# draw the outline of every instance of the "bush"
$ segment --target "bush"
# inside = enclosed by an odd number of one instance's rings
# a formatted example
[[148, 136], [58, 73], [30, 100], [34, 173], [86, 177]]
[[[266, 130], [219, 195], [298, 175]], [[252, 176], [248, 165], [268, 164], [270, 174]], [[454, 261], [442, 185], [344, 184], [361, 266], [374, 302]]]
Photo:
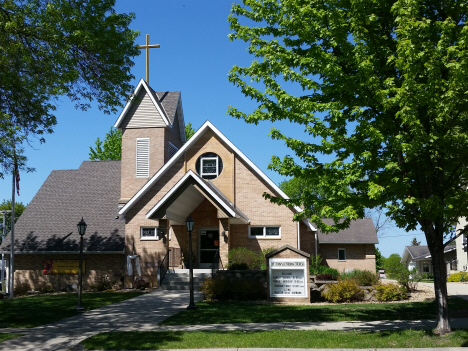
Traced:
[[401, 286], [405, 287], [407, 291], [412, 291], [416, 290], [418, 284], [422, 279], [422, 274], [420, 273], [414, 267], [411, 271], [404, 267], [400, 267], [399, 269], [394, 271], [388, 276], [392, 279], [395, 279]]
[[434, 276], [433, 273], [422, 273], [422, 279], [427, 280], [434, 280]]
[[261, 254], [262, 264], [260, 265], [260, 269], [262, 270], [266, 270], [267, 268], [267, 264], [265, 256], [269, 253], [277, 249], [273, 247], [269, 247], [271, 248], [266, 248], [262, 250]]
[[229, 270], [248, 270], [249, 268], [247, 264], [248, 263], [232, 263], [234, 264], [230, 264], [228, 267]]
[[233, 249], [229, 251], [228, 258], [228, 269], [231, 269], [231, 265], [246, 264], [249, 269], [259, 269], [264, 259], [263, 255], [251, 250], [244, 247], [239, 247]]
[[375, 297], [381, 302], [402, 300], [407, 298], [406, 290], [403, 286], [399, 286], [391, 283], [387, 284], [383, 284], [379, 283], [372, 286], [376, 291]]
[[51, 293], [55, 292], [55, 289], [49, 284], [43, 283], [39, 285], [38, 290], [39, 291], [42, 293]]
[[320, 254], [317, 254], [317, 256], [313, 256], [313, 254], [310, 258], [310, 261], [311, 263], [309, 267], [310, 275], [315, 275], [319, 273], [319, 267], [321, 267], [322, 258]]
[[17, 296], [22, 296], [27, 295], [28, 291], [32, 290], [31, 289], [31, 287], [28, 283], [24, 282], [24, 283], [18, 283], [14, 290], [14, 295]]
[[232, 280], [224, 278], [219, 278], [217, 279], [206, 279], [202, 284], [200, 289], [203, 295], [205, 300], [211, 301], [214, 300], [251, 300], [266, 299], [266, 290], [264, 284], [258, 281]]
[[340, 274], [338, 270], [336, 269], [324, 266], [320, 266], [319, 269], [319, 276], [320, 274], [325, 275], [331, 275], [332, 279], [330, 280], [336, 280], [339, 278]]
[[[90, 290], [100, 292], [110, 290], [113, 288], [114, 283], [104, 277], [93, 284], [90, 284]], [[138, 278], [137, 276], [135, 279]]]
[[340, 302], [347, 302], [358, 301], [362, 300], [364, 296], [364, 292], [357, 284], [354, 280], [342, 280], [335, 284], [331, 284], [327, 285], [328, 290], [326, 289], [322, 292], [322, 296], [327, 300], [335, 303]]
[[357, 284], [361, 286], [371, 286], [377, 283], [379, 278], [378, 279], [378, 274], [369, 271], [363, 270], [353, 270], [353, 271], [339, 274], [342, 280], [349, 279], [356, 281]]
[[466, 281], [468, 278], [468, 273], [464, 272], [459, 272], [457, 273], [452, 274], [447, 278], [447, 282], [455, 282]]

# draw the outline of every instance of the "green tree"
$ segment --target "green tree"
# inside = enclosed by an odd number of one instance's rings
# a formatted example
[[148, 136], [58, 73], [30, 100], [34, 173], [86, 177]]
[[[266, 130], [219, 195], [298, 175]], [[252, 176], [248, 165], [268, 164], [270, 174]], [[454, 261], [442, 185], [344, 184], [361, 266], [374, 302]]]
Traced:
[[[270, 168], [287, 177], [302, 177], [328, 195], [324, 198], [311, 195], [286, 201], [266, 194], [275, 203], [290, 205], [305, 204], [305, 210], [296, 217], [307, 216], [323, 231], [336, 231], [349, 225], [350, 221], [364, 216], [364, 209], [387, 206], [387, 214], [397, 225], [409, 231], [420, 227], [425, 234], [433, 263], [438, 322], [437, 331], [442, 334], [449, 331], [444, 247], [450, 240], [450, 226], [468, 213], [468, 192], [464, 190], [468, 180], [468, 93], [468, 49], [467, 2], [459, 0], [438, 1], [434, 0], [343, 1], [295, 0], [244, 0], [242, 4], [234, 4], [229, 17], [232, 38], [248, 42], [248, 51], [257, 59], [248, 67], [233, 66], [228, 79], [240, 88], [245, 96], [257, 102], [258, 107], [248, 114], [233, 107], [228, 110], [229, 115], [255, 124], [265, 120], [275, 121], [286, 120], [304, 127], [305, 137], [287, 135], [275, 128], [269, 133], [273, 139], [281, 140], [293, 150], [299, 162], [292, 157], [273, 157]], [[328, 226], [321, 222], [321, 218], [334, 218], [336, 225]]]
[[113, 127], [112, 126], [110, 130], [106, 135], [103, 143], [98, 136], [97, 140], [95, 142], [95, 150], [91, 146], [89, 155], [90, 160], [121, 160], [122, 138], [122, 131]]
[[[21, 1], [5, 0], [0, 2], [0, 45], [2, 53], [0, 57], [0, 177], [7, 169], [10, 173], [12, 159], [17, 155], [22, 143], [38, 138], [40, 142], [45, 142], [44, 135], [52, 132], [57, 122], [54, 114], [59, 96], [67, 96], [82, 110], [88, 109], [93, 99], [105, 113], [115, 112], [132, 89], [130, 83], [134, 77], [129, 71], [134, 64], [132, 60], [140, 51], [133, 43], [138, 33], [128, 28], [134, 14], [119, 14], [114, 11], [115, 0], [85, 0], [81, 1], [51, 0], [46, 1], [28, 0]], [[26, 160], [23, 156], [20, 166], [24, 166]]]
[[413, 240], [411, 242], [411, 246], [419, 246], [421, 242], [419, 240], [419, 242], [415, 239], [417, 238], [413, 238]]
[[192, 127], [192, 125], [190, 121], [185, 127], [185, 132], [187, 142], [195, 133], [195, 131]]
[[375, 248], [375, 253], [376, 265], [376, 269], [377, 271], [384, 268], [385, 257], [381, 254], [380, 250], [376, 247]]
[[405, 268], [405, 266], [401, 261], [401, 256], [398, 254], [394, 253], [384, 260], [384, 264], [383, 264], [386, 271], [386, 274], [390, 277], [395, 273], [399, 272], [402, 268]]
[[[16, 202], [15, 200], [15, 223], [24, 211], [26, 207], [22, 202]], [[3, 210], [11, 210], [12, 208], [12, 204], [11, 200], [6, 200], [4, 199], [0, 204], [0, 212]], [[11, 214], [6, 212], [5, 217], [5, 233], [7, 234], [11, 229]], [[3, 214], [0, 213], [0, 223], [4, 224], [3, 223]], [[0, 236], [1, 236], [3, 232], [1, 229], [0, 232]], [[0, 237], [0, 241], [1, 243], [1, 239]]]

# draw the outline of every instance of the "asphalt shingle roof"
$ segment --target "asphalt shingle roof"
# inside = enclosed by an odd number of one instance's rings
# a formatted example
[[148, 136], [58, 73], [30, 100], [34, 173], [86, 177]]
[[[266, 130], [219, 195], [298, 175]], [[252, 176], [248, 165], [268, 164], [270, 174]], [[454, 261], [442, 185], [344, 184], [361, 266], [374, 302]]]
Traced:
[[[377, 244], [378, 240], [375, 228], [373, 222], [371, 218], [365, 218], [352, 221], [349, 228], [342, 230], [337, 233], [328, 233], [330, 234], [322, 233], [319, 229], [318, 232], [319, 243], [324, 244], [341, 244], [345, 243], [358, 244], [362, 243], [371, 244]], [[334, 224], [332, 219], [324, 219], [323, 222], [328, 225]]]
[[[96, 252], [123, 251], [125, 243], [125, 221], [115, 218], [118, 214], [118, 202], [120, 194], [120, 161], [84, 161], [78, 170], [58, 170], [51, 173], [16, 223], [15, 228], [15, 252], [26, 252], [57, 251], [62, 252], [79, 251], [79, 245], [80, 237], [77, 231], [77, 224], [83, 217], [87, 225], [87, 230], [84, 236], [84, 251]], [[10, 251], [10, 235], [0, 247], [0, 251]]]
[[[411, 246], [406, 246], [406, 248], [413, 259], [425, 258], [429, 258], [431, 257], [430, 252], [428, 248], [428, 246], [422, 245], [413, 245]], [[444, 248], [444, 253], [454, 250], [457, 247], [454, 245], [449, 245]]]

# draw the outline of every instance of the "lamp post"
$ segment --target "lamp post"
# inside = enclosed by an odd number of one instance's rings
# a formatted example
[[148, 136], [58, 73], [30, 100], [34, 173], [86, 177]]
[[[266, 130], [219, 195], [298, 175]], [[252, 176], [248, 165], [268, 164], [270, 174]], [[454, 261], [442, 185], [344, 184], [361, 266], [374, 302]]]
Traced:
[[190, 286], [190, 301], [189, 306], [186, 308], [190, 310], [194, 309], [198, 309], [194, 302], [194, 293], [193, 276], [193, 272], [192, 251], [192, 232], [194, 225], [194, 219], [193, 219], [190, 214], [188, 218], [187, 216], [186, 223], [187, 229], [189, 233], [189, 258], [190, 262], [189, 266]]
[[78, 302], [76, 307], [75, 310], [79, 312], [83, 312], [84, 310], [84, 306], [83, 308], [81, 304], [82, 286], [82, 273], [83, 251], [83, 237], [86, 231], [87, 225], [84, 221], [82, 216], [81, 221], [77, 224], [78, 232], [80, 236], [80, 246], [79, 267], [79, 276], [78, 297]]

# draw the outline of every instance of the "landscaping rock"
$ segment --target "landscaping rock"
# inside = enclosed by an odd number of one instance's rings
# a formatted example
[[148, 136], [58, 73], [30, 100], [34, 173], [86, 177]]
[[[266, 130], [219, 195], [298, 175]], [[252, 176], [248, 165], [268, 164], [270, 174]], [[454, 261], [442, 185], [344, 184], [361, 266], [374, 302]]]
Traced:
[[149, 280], [146, 278], [141, 276], [139, 277], [135, 277], [133, 284], [133, 288], [136, 289], [142, 289], [143, 287], [143, 290], [150, 287]]
[[70, 284], [65, 286], [60, 290], [63, 292], [77, 292], [78, 290], [77, 284], [76, 283], [72, 283], [74, 284]]

